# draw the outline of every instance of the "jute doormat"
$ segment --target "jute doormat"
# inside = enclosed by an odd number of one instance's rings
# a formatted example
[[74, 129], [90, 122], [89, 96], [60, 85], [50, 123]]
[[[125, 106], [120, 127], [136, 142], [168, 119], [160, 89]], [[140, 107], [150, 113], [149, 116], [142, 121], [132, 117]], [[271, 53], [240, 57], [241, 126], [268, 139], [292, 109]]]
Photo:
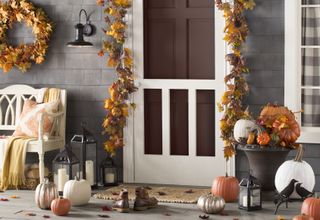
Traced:
[[[210, 193], [210, 188], [179, 187], [163, 186], [145, 186], [148, 190], [150, 197], [156, 197], [159, 202], [172, 203], [185, 203], [189, 204], [193, 203], [197, 203], [198, 198], [203, 195]], [[119, 185], [121, 186], [114, 187], [98, 193], [94, 195], [94, 198], [101, 199], [109, 200], [113, 200], [118, 197], [118, 195], [121, 189], [126, 188], [129, 193], [129, 200], [132, 201], [135, 199], [135, 189], [138, 185]]]

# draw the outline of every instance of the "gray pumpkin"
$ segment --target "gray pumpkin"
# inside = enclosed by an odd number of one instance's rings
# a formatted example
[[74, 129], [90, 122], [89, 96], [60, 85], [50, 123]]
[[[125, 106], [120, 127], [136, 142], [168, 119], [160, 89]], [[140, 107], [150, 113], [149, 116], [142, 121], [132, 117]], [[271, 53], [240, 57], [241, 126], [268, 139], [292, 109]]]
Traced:
[[50, 183], [48, 179], [45, 179], [44, 182], [39, 184], [36, 189], [35, 196], [35, 201], [39, 208], [44, 209], [50, 209], [51, 203], [53, 200], [59, 197], [57, 189], [55, 184], [54, 183]]
[[215, 214], [219, 213], [223, 211], [225, 207], [225, 200], [221, 197], [208, 194], [209, 195], [204, 195], [199, 198], [197, 204], [198, 208], [204, 212], [208, 214]]

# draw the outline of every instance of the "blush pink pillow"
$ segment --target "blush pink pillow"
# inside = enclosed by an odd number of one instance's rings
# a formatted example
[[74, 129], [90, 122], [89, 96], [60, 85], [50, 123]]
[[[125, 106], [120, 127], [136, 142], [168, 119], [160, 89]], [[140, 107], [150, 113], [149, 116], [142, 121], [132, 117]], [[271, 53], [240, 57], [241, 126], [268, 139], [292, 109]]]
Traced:
[[56, 113], [58, 110], [59, 105], [59, 101], [55, 101], [46, 103], [38, 104], [35, 101], [31, 100], [26, 100], [23, 107], [22, 113], [21, 113], [19, 122], [14, 133], [13, 132], [13, 136], [19, 136], [38, 137], [38, 130], [39, 126], [40, 114], [43, 113], [43, 135], [49, 137], [53, 124], [53, 117], [45, 113], [53, 114], [51, 113]]

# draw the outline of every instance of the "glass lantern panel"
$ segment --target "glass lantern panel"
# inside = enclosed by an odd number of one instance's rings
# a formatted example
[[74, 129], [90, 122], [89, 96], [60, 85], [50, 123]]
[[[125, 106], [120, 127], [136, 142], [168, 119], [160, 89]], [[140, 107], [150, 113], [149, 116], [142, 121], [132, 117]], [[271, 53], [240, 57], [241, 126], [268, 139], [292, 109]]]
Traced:
[[239, 204], [244, 207], [247, 207], [247, 188], [245, 187], [240, 187], [240, 193], [239, 200]]
[[104, 177], [105, 183], [109, 184], [111, 183], [115, 183], [117, 179], [117, 169], [115, 168], [104, 168]]
[[251, 201], [251, 206], [260, 206], [260, 199], [261, 201], [260, 194], [260, 189], [250, 189]]
[[54, 169], [54, 182], [58, 188], [58, 191], [63, 191], [64, 185], [69, 179], [69, 173], [70, 173], [69, 169], [69, 165], [65, 164], [54, 164], [53, 171]]

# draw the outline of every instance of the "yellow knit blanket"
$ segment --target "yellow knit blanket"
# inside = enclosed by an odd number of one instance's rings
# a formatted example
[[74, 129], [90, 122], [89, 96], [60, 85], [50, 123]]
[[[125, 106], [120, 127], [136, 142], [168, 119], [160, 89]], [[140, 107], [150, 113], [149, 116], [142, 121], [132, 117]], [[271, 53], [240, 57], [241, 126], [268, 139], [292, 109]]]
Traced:
[[25, 180], [24, 169], [26, 153], [27, 145], [29, 141], [34, 140], [34, 138], [24, 137], [14, 137], [14, 136], [9, 138], [8, 143], [5, 150], [1, 178], [1, 184], [0, 189], [5, 190], [9, 187], [13, 187], [17, 189], [21, 186], [25, 184]]
[[[0, 190], [5, 190], [9, 188], [9, 187], [13, 187], [17, 189], [21, 186], [25, 184], [25, 180], [26, 180], [24, 172], [25, 165], [25, 161], [27, 146], [30, 141], [35, 140], [35, 138], [27, 137], [19, 137], [13, 136], [9, 138], [8, 143], [5, 150], [2, 167], [1, 180]], [[43, 101], [48, 102], [55, 101], [60, 99], [60, 89], [55, 88], [51, 88], [46, 90]]]

